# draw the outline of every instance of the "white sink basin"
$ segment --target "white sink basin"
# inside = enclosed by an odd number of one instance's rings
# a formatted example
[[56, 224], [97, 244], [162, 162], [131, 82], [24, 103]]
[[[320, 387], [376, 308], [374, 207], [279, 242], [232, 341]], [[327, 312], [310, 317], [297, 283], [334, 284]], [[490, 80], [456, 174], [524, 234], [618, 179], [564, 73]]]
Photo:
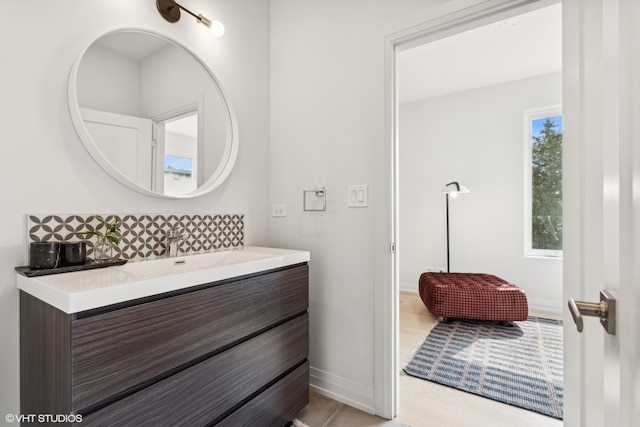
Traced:
[[135, 262], [130, 262], [121, 266], [112, 267], [127, 272], [152, 277], [171, 275], [212, 268], [216, 268], [268, 258], [273, 256], [267, 253], [263, 253], [249, 250], [231, 250], [225, 251], [199, 254], [168, 258], [159, 258]]
[[241, 249], [183, 256], [172, 258], [159, 258], [141, 261], [131, 261], [124, 265], [98, 269], [34, 277], [17, 276], [18, 288], [67, 313], [74, 313], [149, 296], [228, 279], [308, 262], [310, 258], [310, 252], [304, 251], [259, 247], [245, 247]]

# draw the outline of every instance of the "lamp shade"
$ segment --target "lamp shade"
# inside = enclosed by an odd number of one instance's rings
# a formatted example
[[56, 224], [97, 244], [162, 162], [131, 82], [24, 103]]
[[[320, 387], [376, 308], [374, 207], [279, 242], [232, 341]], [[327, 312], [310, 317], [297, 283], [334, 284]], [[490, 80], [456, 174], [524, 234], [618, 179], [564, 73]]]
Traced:
[[442, 191], [441, 194], [450, 194], [465, 193], [469, 193], [470, 191], [466, 187], [461, 185], [457, 182], [454, 181], [446, 185]]

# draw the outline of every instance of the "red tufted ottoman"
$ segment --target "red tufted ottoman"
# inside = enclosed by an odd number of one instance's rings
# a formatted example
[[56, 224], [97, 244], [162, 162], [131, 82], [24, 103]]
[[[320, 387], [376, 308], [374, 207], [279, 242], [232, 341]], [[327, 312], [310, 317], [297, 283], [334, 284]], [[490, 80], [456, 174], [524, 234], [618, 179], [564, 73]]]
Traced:
[[528, 304], [525, 292], [518, 287], [496, 276], [487, 274], [459, 273], [446, 273], [426, 272], [421, 275], [419, 281], [419, 293], [422, 300], [431, 313], [439, 317], [484, 320], [492, 320], [509, 322], [526, 320], [528, 316]]

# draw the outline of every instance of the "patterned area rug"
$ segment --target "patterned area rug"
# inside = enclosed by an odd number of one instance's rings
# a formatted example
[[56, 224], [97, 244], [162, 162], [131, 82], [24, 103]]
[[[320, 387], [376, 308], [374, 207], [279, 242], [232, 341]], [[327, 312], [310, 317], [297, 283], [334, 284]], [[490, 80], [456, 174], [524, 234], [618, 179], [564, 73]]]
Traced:
[[530, 317], [525, 322], [517, 322], [511, 327], [492, 322], [461, 320], [437, 324], [404, 369], [407, 374], [561, 419], [563, 415], [563, 370], [562, 347], [562, 321]]

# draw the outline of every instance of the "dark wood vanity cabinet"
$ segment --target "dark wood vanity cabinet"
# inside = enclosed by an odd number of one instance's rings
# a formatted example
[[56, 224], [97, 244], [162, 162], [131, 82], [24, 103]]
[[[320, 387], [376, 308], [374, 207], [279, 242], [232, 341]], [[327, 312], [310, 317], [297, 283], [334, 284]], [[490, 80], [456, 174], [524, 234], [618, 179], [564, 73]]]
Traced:
[[82, 416], [81, 426], [202, 426], [215, 425], [238, 426], [282, 426], [308, 403], [308, 264], [299, 264], [294, 266], [184, 289], [170, 293], [74, 314], [67, 314], [21, 291], [21, 414], [76, 414]]

